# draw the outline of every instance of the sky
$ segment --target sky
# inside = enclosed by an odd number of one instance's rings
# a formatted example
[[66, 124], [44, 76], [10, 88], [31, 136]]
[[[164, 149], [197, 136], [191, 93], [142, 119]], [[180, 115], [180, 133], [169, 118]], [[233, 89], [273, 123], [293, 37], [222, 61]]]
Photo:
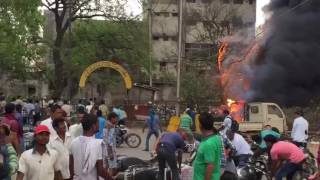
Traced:
[[140, 0], [128, 0], [127, 14], [128, 13], [129, 15], [132, 11], [133, 15], [138, 15], [142, 13], [142, 7], [140, 3], [138, 1]]

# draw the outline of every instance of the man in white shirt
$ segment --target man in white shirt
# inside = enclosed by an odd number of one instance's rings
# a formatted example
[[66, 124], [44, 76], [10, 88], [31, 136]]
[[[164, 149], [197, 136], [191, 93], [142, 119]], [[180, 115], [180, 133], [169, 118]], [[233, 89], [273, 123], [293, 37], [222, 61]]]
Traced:
[[302, 109], [301, 108], [297, 108], [295, 112], [296, 117], [294, 120], [291, 135], [291, 137], [293, 141], [293, 143], [300, 147], [306, 147], [307, 143], [308, 136], [308, 132], [309, 124], [307, 120], [303, 117], [304, 113]]
[[64, 104], [60, 107], [66, 112], [66, 114], [68, 118], [71, 117], [71, 114], [73, 110], [72, 106], [69, 104], [67, 100], [64, 100]]
[[64, 180], [65, 179], [70, 179], [69, 162], [69, 158], [70, 154], [69, 150], [71, 146], [72, 139], [70, 134], [66, 131], [65, 120], [63, 119], [56, 119], [52, 124], [53, 128], [57, 131], [57, 136], [55, 136], [51, 137], [49, 142], [48, 147], [57, 151], [59, 155], [58, 160], [58, 162], [61, 168], [61, 174]]
[[[56, 105], [52, 105], [50, 109], [51, 113], [51, 117], [45, 120], [40, 123], [42, 125], [46, 125], [49, 129], [50, 133], [50, 137], [54, 137], [58, 135], [57, 134], [52, 125], [52, 123], [54, 119], [58, 119], [65, 118], [66, 114], [61, 108], [59, 105], [55, 104]], [[68, 123], [65, 123], [65, 124], [68, 132], [67, 124]]]
[[35, 130], [35, 144], [34, 148], [26, 151], [22, 154], [19, 160], [19, 166], [17, 180], [24, 180], [22, 179], [31, 180], [62, 180], [61, 173], [61, 168], [58, 162], [58, 154], [55, 150], [51, 150], [47, 149], [46, 145], [47, 145], [49, 141], [49, 137], [50, 133], [48, 128], [43, 125], [38, 125]]
[[232, 118], [230, 114], [229, 110], [224, 110], [223, 113], [225, 117], [222, 125], [219, 130], [220, 131], [221, 131], [223, 137], [224, 137], [225, 139], [226, 135], [227, 130], [231, 129], [232, 123]]
[[70, 151], [70, 167], [71, 177], [75, 180], [97, 180], [98, 176], [107, 180], [112, 179], [109, 174], [107, 170], [103, 166], [103, 159], [105, 152], [103, 141], [98, 139], [94, 138], [95, 133], [97, 133], [99, 129], [98, 118], [96, 115], [90, 114], [86, 114], [83, 119], [82, 124], [84, 132], [83, 136], [78, 137], [72, 141]]
[[83, 128], [81, 123], [83, 118], [86, 113], [84, 110], [84, 108], [79, 108], [77, 115], [77, 122], [69, 127], [69, 132], [72, 138], [73, 139], [74, 139], [79, 136], [82, 135], [83, 135]]
[[235, 157], [234, 158], [234, 162], [237, 167], [242, 167], [246, 165], [249, 159], [253, 154], [253, 153], [250, 146], [246, 141], [240, 134], [231, 131], [233, 130], [230, 129], [228, 130], [227, 131], [227, 136], [228, 138], [232, 143], [236, 151]]

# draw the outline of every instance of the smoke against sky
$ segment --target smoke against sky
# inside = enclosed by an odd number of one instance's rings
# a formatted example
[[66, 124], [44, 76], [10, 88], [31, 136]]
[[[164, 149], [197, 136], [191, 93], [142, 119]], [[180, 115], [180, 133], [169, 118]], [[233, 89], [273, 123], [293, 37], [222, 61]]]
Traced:
[[274, 14], [268, 22], [266, 31], [264, 34], [265, 42], [262, 46], [259, 58], [255, 62], [252, 66], [254, 76], [250, 80], [251, 87], [249, 92], [245, 95], [249, 100], [256, 101], [273, 101], [283, 105], [291, 106], [296, 105], [303, 105], [307, 103], [312, 99], [320, 95], [320, 25], [319, 21], [320, 17], [320, 0], [272, 0], [268, 8]]

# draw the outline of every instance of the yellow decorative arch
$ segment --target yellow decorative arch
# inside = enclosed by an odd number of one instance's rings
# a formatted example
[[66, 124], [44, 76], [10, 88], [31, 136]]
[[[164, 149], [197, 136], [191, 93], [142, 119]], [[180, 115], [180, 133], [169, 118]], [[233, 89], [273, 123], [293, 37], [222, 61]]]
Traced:
[[129, 91], [132, 87], [132, 80], [128, 72], [121, 66], [120, 65], [110, 61], [100, 61], [93, 64], [86, 68], [82, 74], [80, 79], [79, 86], [80, 88], [84, 88], [87, 80], [90, 75], [96, 70], [102, 68], [110, 68], [115, 70], [120, 73], [120, 74], [124, 80], [127, 91], [128, 89]]

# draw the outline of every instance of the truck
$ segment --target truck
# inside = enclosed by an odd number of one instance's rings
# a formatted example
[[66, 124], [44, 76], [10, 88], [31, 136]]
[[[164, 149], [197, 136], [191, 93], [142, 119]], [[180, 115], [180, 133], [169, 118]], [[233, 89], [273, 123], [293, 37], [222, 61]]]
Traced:
[[[233, 104], [231, 107], [231, 113], [236, 113], [236, 115], [240, 115], [241, 119], [233, 117], [239, 122], [239, 131], [241, 132], [252, 133], [257, 132], [262, 130], [264, 126], [269, 125], [278, 128], [281, 133], [282, 133], [286, 132], [288, 128], [287, 126], [287, 122], [286, 117], [283, 111], [280, 107], [280, 106], [274, 103], [268, 102], [252, 102], [248, 103], [234, 104], [237, 108], [237, 112], [233, 112], [232, 109]], [[222, 122], [217, 122], [216, 121], [215, 126], [217, 128], [221, 127]]]

